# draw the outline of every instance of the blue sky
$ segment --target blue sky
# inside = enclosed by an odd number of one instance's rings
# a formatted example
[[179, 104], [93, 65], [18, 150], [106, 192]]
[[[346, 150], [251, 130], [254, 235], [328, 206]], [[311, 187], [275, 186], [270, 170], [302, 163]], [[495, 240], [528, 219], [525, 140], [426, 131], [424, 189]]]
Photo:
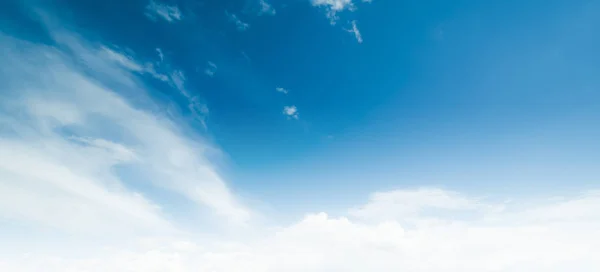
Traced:
[[600, 173], [600, 106], [599, 1], [383, 1], [379, 0], [81, 1], [31, 1], [6, 1], [0, 4], [0, 95], [0, 154], [0, 228], [8, 245], [0, 248], [0, 271], [39, 271], [40, 267], [57, 271], [242, 271], [511, 271], [534, 270], [555, 271], [596, 271], [600, 264], [591, 253], [600, 250], [598, 227], [598, 177]]

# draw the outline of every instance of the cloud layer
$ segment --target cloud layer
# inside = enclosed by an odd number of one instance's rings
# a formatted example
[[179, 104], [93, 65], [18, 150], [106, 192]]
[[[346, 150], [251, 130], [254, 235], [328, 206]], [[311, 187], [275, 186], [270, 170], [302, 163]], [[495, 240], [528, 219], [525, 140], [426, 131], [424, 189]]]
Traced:
[[324, 212], [307, 214], [303, 219], [291, 225], [269, 229], [248, 242], [222, 241], [215, 243], [173, 239], [148, 239], [140, 241], [136, 247], [124, 249], [111, 249], [89, 258], [65, 258], [46, 256], [25, 256], [4, 263], [6, 267], [22, 267], [28, 272], [43, 268], [47, 271], [218, 271], [226, 272], [241, 271], [415, 271], [458, 271], [462, 272], [499, 271], [597, 271], [600, 266], [597, 256], [600, 248], [600, 213], [596, 208], [600, 203], [600, 193], [590, 192], [575, 196], [542, 200], [529, 199], [510, 203], [490, 203], [453, 192], [432, 188], [422, 188], [415, 190], [401, 190], [374, 194], [368, 203], [353, 209], [347, 216], [331, 216]]

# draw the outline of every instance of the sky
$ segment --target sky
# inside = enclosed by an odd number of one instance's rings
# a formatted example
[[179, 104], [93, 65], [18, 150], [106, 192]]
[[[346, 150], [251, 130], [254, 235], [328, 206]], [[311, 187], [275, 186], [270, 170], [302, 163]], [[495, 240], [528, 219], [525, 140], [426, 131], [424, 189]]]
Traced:
[[57, 1], [11, 0], [0, 2], [0, 242], [0, 271], [124, 271], [276, 272], [285, 271], [461, 271], [552, 271], [600, 271], [600, 65], [600, 2], [591, 0], [557, 1], [509, 1], [259, 0], [139, 0], [116, 1], [68, 0]]

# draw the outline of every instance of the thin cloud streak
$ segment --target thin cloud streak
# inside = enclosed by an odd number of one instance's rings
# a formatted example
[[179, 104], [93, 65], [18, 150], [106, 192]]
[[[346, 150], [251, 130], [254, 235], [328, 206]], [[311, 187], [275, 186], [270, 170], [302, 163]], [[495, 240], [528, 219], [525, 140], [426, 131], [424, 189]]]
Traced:
[[351, 23], [352, 28], [347, 30], [348, 32], [353, 33], [358, 43], [362, 43], [363, 41], [362, 36], [357, 26], [357, 24], [355, 20], [354, 19]]
[[170, 23], [182, 20], [183, 16], [181, 12], [177, 6], [172, 6], [157, 2], [158, 1], [151, 0], [149, 4], [146, 6], [146, 10], [145, 14], [149, 19], [154, 20], [158, 17]]
[[217, 65], [214, 63], [208, 60], [206, 69], [204, 70], [205, 74], [209, 76], [210, 77], [214, 77], [217, 70]]
[[227, 12], [226, 11], [226, 15], [232, 23], [233, 22], [236, 26], [237, 30], [242, 31], [243, 31], [247, 30], [250, 26], [249, 24], [244, 22], [239, 19], [237, 15]]
[[285, 94], [287, 94], [290, 92], [286, 89], [281, 87], [277, 87], [275, 90], [278, 92]]

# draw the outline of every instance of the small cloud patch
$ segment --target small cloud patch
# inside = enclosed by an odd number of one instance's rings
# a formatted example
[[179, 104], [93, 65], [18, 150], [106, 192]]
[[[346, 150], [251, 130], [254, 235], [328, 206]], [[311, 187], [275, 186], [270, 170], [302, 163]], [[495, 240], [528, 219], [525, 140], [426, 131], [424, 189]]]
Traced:
[[312, 0], [312, 5], [318, 7], [324, 7], [327, 11], [327, 17], [329, 18], [332, 25], [336, 24], [336, 23], [339, 18], [337, 14], [342, 11], [347, 10], [354, 11], [356, 8], [352, 0]]
[[259, 5], [260, 3], [260, 10], [259, 15], [264, 15], [262, 14], [271, 15], [275, 15], [276, 13], [275, 9], [265, 0], [260, 0]]
[[283, 109], [283, 114], [289, 117], [290, 118], [296, 119], [300, 118], [297, 116], [299, 115], [298, 112], [297, 107], [292, 105], [293, 106], [285, 106]]
[[226, 12], [226, 14], [230, 21], [234, 23], [239, 31], [243, 31], [247, 30], [250, 26], [249, 24], [242, 21], [234, 14]]
[[288, 94], [289, 91], [286, 89], [281, 87], [277, 87], [275, 90], [278, 92], [285, 94]]
[[214, 77], [215, 74], [217, 70], [217, 68], [216, 64], [210, 61], [207, 62], [207, 67], [204, 72], [206, 72], [204, 73], [210, 77]]
[[[339, 19], [338, 13], [348, 10], [349, 11], [354, 11], [358, 8], [354, 3], [359, 1], [351, 0], [311, 0], [311, 4], [316, 7], [324, 8], [326, 11], [327, 18], [329, 18], [331, 25], [335, 25]], [[367, 3], [371, 3], [373, 0], [362, 0], [359, 2]]]
[[157, 3], [156, 1], [152, 1], [146, 6], [146, 10], [145, 14], [148, 18], [155, 21], [158, 17], [163, 19], [168, 22], [180, 21], [183, 17], [181, 12], [177, 6], [172, 6], [161, 3]]

